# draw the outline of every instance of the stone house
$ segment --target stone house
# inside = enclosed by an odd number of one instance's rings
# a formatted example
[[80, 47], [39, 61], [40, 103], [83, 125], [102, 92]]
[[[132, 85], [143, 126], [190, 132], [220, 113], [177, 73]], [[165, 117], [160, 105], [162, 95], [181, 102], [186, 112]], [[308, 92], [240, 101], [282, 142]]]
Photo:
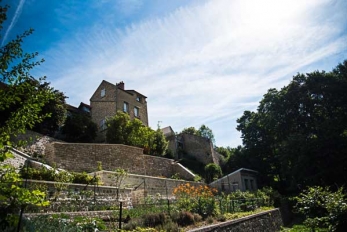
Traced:
[[91, 115], [92, 119], [98, 126], [98, 131], [97, 142], [101, 142], [105, 141], [106, 129], [106, 119], [115, 115], [117, 111], [121, 111], [129, 114], [131, 119], [137, 118], [142, 121], [145, 126], [148, 126], [148, 114], [146, 96], [134, 90], [125, 90], [125, 85], [123, 81], [115, 85], [107, 81], [103, 80], [90, 99]]
[[237, 190], [246, 191], [254, 191], [258, 189], [257, 184], [257, 174], [258, 172], [254, 170], [243, 168], [241, 168], [209, 184], [209, 186], [216, 188], [217, 190], [222, 192], [229, 193]]

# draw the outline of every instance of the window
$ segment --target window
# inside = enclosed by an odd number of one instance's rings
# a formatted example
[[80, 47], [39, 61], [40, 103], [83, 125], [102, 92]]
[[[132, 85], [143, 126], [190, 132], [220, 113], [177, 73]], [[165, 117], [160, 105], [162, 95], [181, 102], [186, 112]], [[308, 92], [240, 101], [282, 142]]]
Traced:
[[101, 90], [101, 97], [104, 97], [105, 96], [105, 92], [106, 92], [105, 88]]
[[135, 107], [134, 108], [134, 115], [135, 117], [139, 117], [139, 108]]
[[100, 130], [105, 130], [107, 126], [106, 125], [106, 120], [104, 119], [103, 118], [100, 122]]
[[136, 101], [141, 102], [141, 98], [142, 97], [138, 96], [136, 97]]
[[126, 102], [124, 102], [123, 107], [123, 111], [127, 113], [128, 113], [129, 107], [128, 103]]

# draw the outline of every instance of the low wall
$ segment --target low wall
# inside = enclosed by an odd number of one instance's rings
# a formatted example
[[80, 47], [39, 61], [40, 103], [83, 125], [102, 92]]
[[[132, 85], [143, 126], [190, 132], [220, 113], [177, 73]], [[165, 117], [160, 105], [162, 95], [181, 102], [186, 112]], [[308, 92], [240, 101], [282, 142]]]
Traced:
[[129, 173], [159, 177], [170, 177], [178, 172], [186, 179], [193, 180], [194, 175], [186, 170], [176, 166], [176, 164], [173, 160], [160, 157], [145, 155], [143, 153], [143, 149], [135, 147], [119, 144], [94, 144], [72, 143], [65, 143], [55, 142], [46, 146], [45, 160], [51, 165], [55, 164], [59, 167], [70, 171], [83, 172], [81, 171], [91, 172], [96, 171], [98, 162], [102, 162], [102, 168], [105, 170], [113, 171], [119, 168], [125, 169]]
[[4, 161], [3, 164], [9, 164], [13, 166], [18, 172], [20, 168], [24, 167], [26, 160], [31, 159], [31, 157], [15, 149], [10, 148], [10, 153], [12, 153], [13, 157], [14, 158], [9, 158]]
[[247, 232], [273, 232], [280, 231], [283, 224], [281, 216], [279, 209], [271, 210], [242, 218], [213, 225], [198, 228], [188, 231], [191, 232], [208, 232], [212, 231], [225, 232], [240, 232], [238, 231]]
[[[178, 186], [182, 184], [188, 183], [193, 186], [205, 185], [204, 184], [195, 182], [180, 180], [156, 177], [132, 174], [128, 174], [122, 183], [121, 188], [129, 188], [135, 190], [144, 190], [146, 193], [146, 195], [155, 195], [159, 193], [162, 196], [171, 198], [173, 190]], [[95, 174], [100, 177], [103, 184], [109, 186], [114, 186], [114, 179], [112, 175], [115, 172], [107, 171], [100, 171]]]

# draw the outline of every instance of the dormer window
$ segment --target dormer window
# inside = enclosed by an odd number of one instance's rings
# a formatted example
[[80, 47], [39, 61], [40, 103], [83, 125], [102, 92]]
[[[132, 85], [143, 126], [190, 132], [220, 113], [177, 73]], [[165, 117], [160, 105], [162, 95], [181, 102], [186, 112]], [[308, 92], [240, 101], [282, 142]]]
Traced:
[[105, 88], [101, 89], [101, 97], [104, 97], [106, 92]]

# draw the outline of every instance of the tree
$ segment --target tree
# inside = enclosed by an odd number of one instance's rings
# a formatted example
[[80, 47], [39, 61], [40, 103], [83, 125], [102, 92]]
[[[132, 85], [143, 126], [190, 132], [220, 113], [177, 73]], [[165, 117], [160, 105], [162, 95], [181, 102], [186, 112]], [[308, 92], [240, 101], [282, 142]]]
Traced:
[[181, 133], [184, 133], [199, 136], [209, 139], [210, 139], [213, 144], [215, 144], [214, 134], [210, 128], [203, 124], [203, 126], [202, 124], [198, 130], [194, 127], [192, 127], [184, 128]]
[[144, 125], [140, 120], [136, 119], [131, 120], [129, 115], [123, 112], [118, 111], [115, 116], [108, 119], [107, 124], [106, 141], [109, 143], [123, 144], [133, 146], [141, 147], [145, 149], [145, 153], [152, 155], [161, 156], [165, 155], [168, 144], [163, 133], [159, 128], [155, 131], [148, 127]]
[[[30, 75], [30, 70], [44, 61], [32, 61], [38, 53], [24, 53], [21, 47], [24, 38], [31, 34], [33, 30], [29, 30], [20, 35], [0, 48], [0, 77], [2, 83], [0, 89], [0, 115], [2, 116], [0, 126], [0, 162], [12, 156], [7, 147], [13, 145], [10, 138], [25, 132], [27, 128], [33, 128], [35, 124], [42, 122], [49, 114], [42, 114], [42, 109], [44, 105], [54, 98], [54, 93], [49, 89], [43, 89], [36, 87], [45, 80], [42, 78], [36, 79]], [[1, 214], [0, 223], [0, 230], [5, 230], [9, 227], [13, 227], [15, 222], [18, 218], [17, 214], [19, 209], [23, 209], [29, 205], [44, 205], [48, 203], [44, 199], [45, 194], [38, 190], [30, 190], [22, 187], [21, 180], [18, 174], [12, 165], [0, 163], [0, 210]], [[6, 13], [9, 6], [0, 6], [0, 26], [6, 19]], [[15, 109], [15, 111], [9, 111], [9, 109]]]
[[161, 156], [165, 155], [166, 151], [168, 147], [168, 142], [167, 142], [165, 137], [159, 126], [159, 124], [157, 130], [152, 132], [151, 135], [150, 150], [150, 154], [156, 156]]
[[92, 121], [90, 116], [83, 114], [73, 113], [72, 115], [67, 117], [64, 125], [62, 128], [62, 133], [65, 137], [64, 140], [68, 142], [75, 142], [88, 143], [93, 142], [96, 137], [97, 133], [97, 125]]
[[205, 124], [201, 125], [198, 131], [198, 135], [202, 137], [210, 139], [210, 140], [214, 145], [215, 143], [214, 135], [211, 129], [205, 125], [203, 125]]
[[205, 170], [206, 182], [209, 183], [221, 177], [222, 176], [222, 172], [221, 167], [216, 164], [212, 163], [205, 165]]
[[192, 135], [196, 135], [200, 136], [198, 130], [195, 129], [195, 127], [187, 127], [189, 128], [184, 128], [181, 133], [191, 134]]
[[336, 192], [332, 192], [328, 187], [313, 186], [306, 189], [298, 195], [295, 199], [297, 203], [295, 207], [297, 211], [305, 216], [304, 224], [309, 227], [313, 232], [317, 228], [326, 228], [330, 231], [343, 231], [346, 229], [347, 221], [347, 205], [346, 196], [344, 193], [343, 188], [339, 188]]
[[36, 87], [40, 89], [45, 89], [53, 93], [54, 95], [53, 99], [50, 99], [43, 107], [41, 111], [42, 116], [43, 115], [49, 115], [49, 117], [45, 117], [42, 122], [38, 123], [34, 126], [33, 130], [39, 133], [51, 136], [54, 136], [58, 129], [62, 126], [63, 126], [66, 119], [66, 115], [67, 115], [65, 100], [67, 97], [61, 92], [49, 86], [51, 84], [47, 82], [43, 83]]
[[297, 192], [302, 187], [315, 184], [320, 185], [332, 186], [336, 184], [340, 186], [347, 182], [346, 168], [347, 162], [345, 158], [347, 153], [347, 94], [346, 90], [347, 86], [347, 60], [330, 72], [314, 72], [305, 74], [297, 74], [289, 84], [280, 90], [270, 89], [261, 101], [256, 112], [245, 111], [242, 117], [238, 119], [237, 129], [241, 131], [244, 147], [244, 152], [251, 166], [258, 170], [263, 176], [264, 183], [274, 185], [283, 191]]

